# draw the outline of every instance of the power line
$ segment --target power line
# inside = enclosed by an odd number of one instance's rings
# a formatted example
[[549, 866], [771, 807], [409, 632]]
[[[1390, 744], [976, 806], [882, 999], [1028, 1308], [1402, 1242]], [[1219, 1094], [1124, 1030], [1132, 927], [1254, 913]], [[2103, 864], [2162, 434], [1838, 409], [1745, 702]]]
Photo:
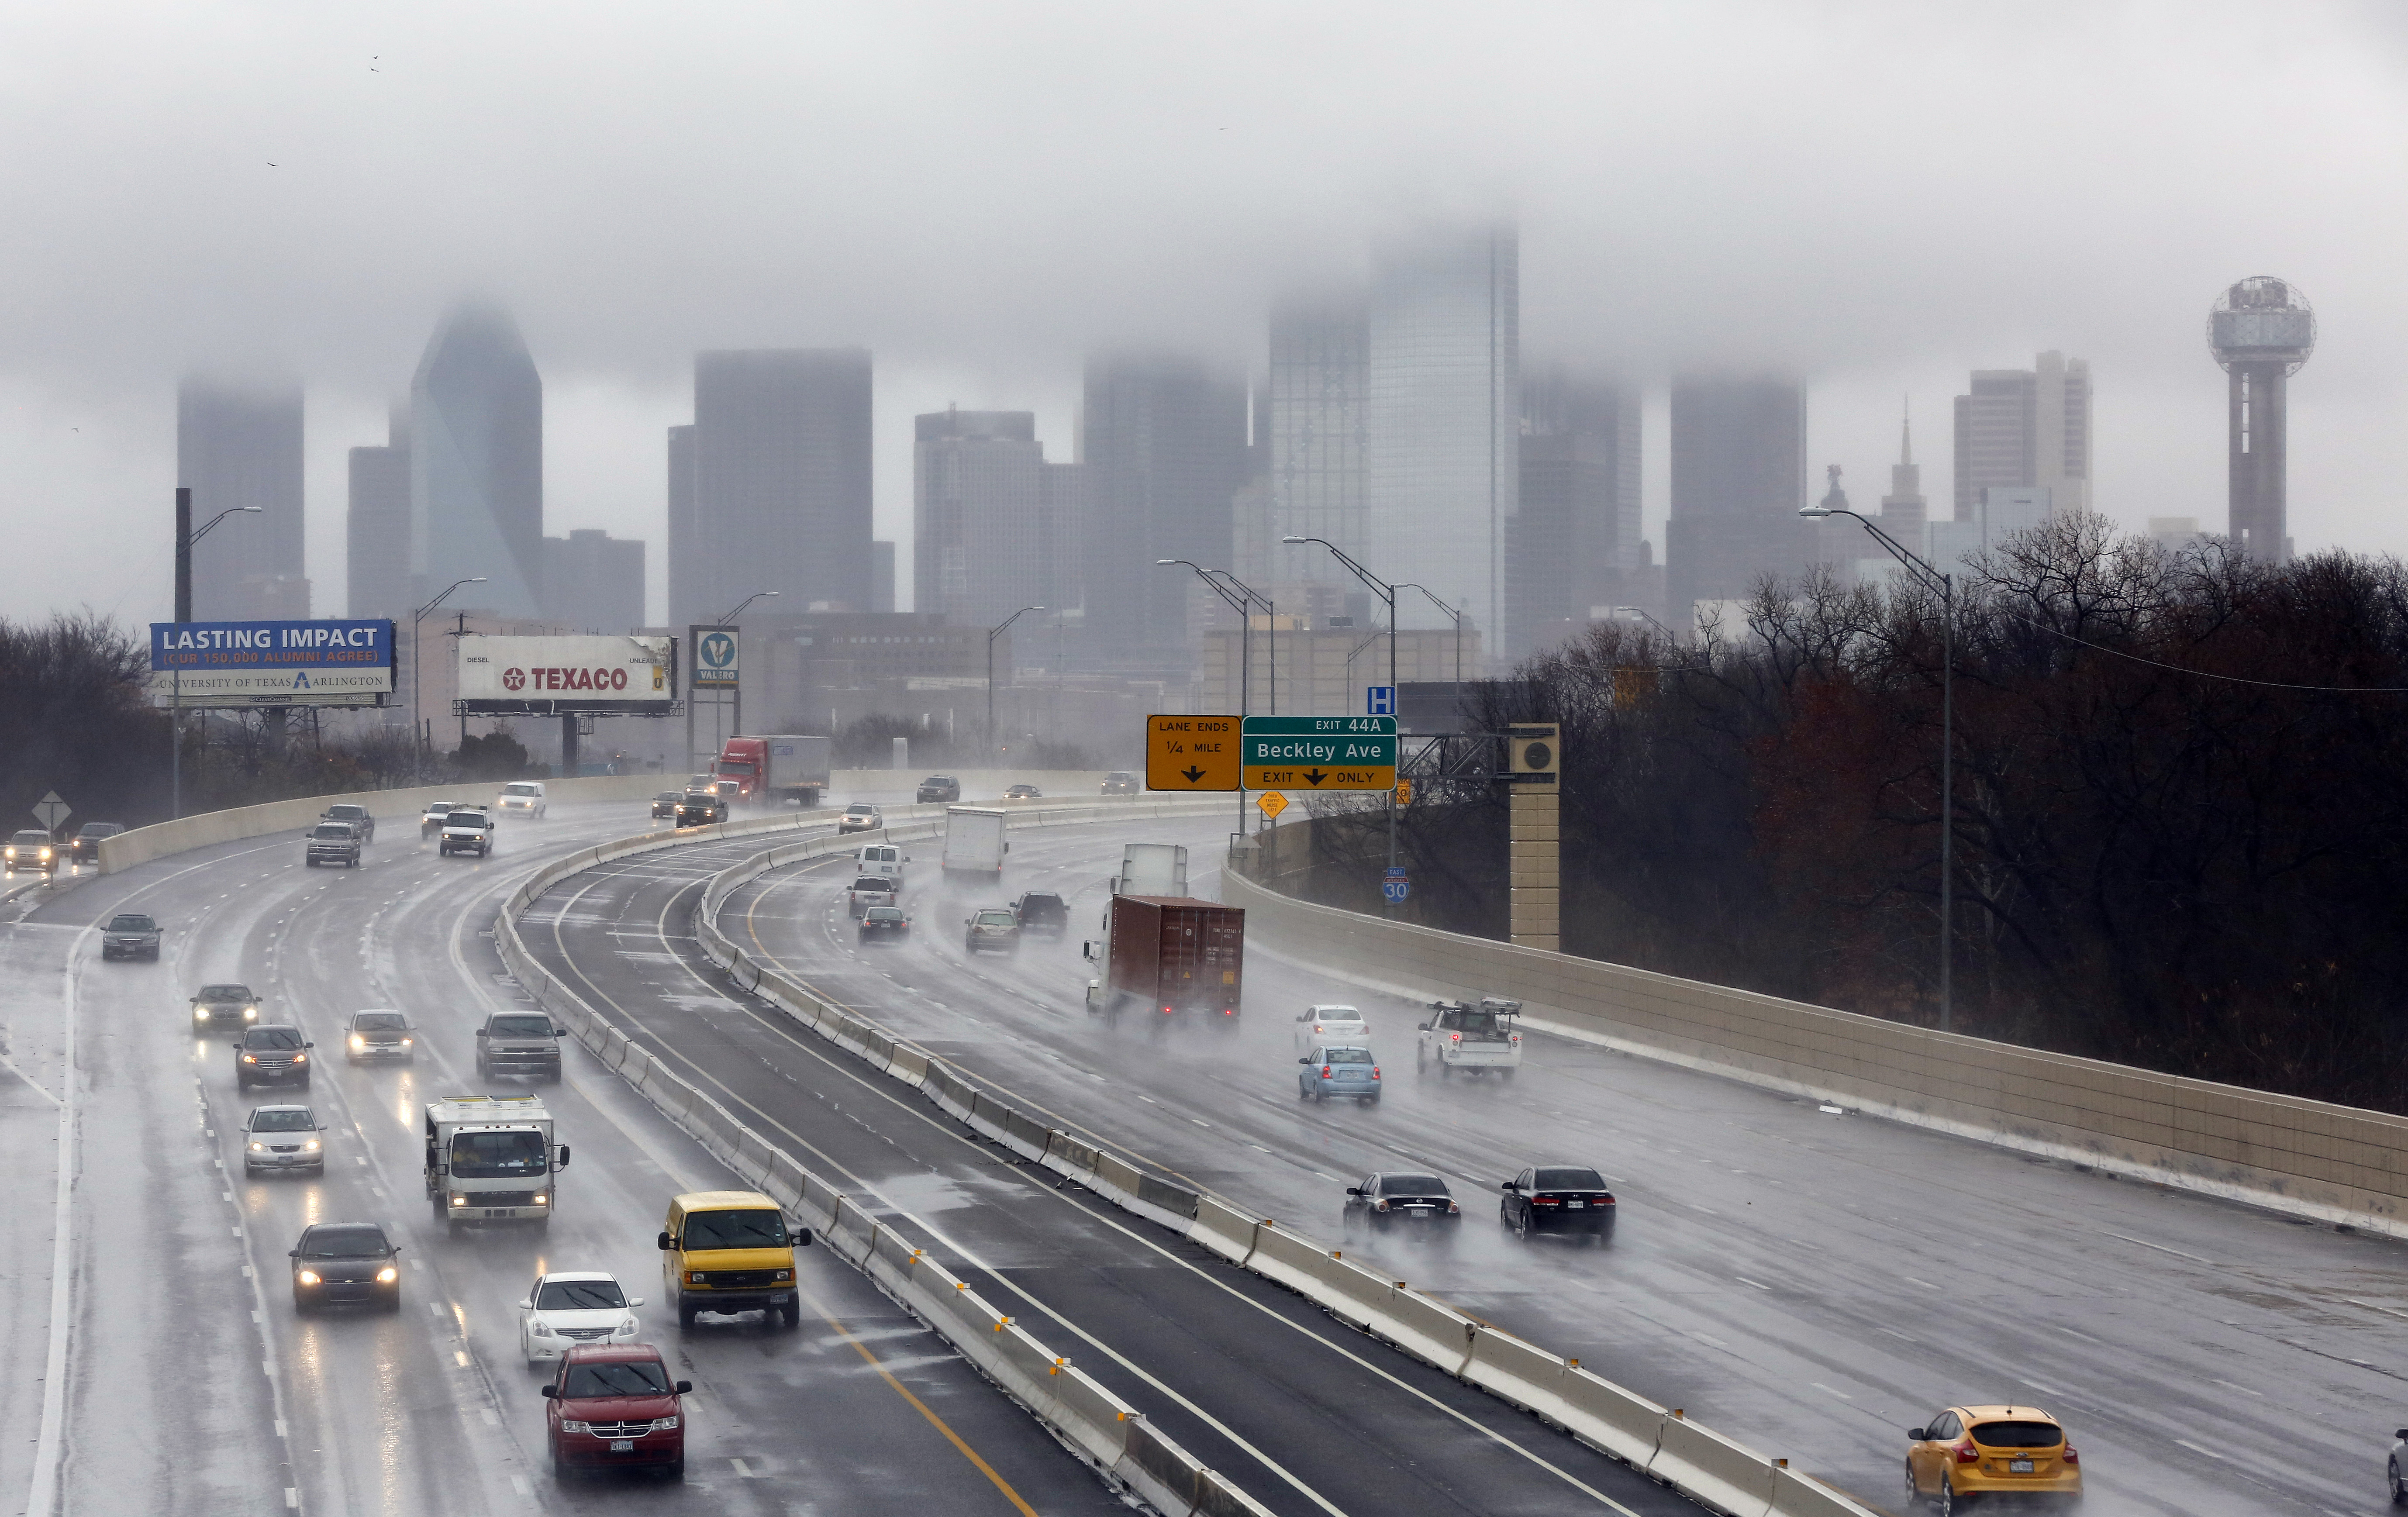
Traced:
[[2008, 617], [2075, 644], [2122, 659], [2178, 674], [2243, 685], [2308, 693], [2359, 694], [2408, 694], [2408, 687], [2343, 687], [2300, 684], [2244, 678], [2184, 667], [2100, 645], [2013, 611], [2003, 611]]

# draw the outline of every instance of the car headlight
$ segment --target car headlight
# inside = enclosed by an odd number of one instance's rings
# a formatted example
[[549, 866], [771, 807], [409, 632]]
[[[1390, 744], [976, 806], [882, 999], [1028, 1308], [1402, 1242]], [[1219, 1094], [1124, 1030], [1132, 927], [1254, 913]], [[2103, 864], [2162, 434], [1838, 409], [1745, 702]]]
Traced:
[[307, 1053], [297, 1052], [294, 1056], [294, 1063], [296, 1065], [305, 1064], [308, 1061]]
[[321, 1281], [320, 1276], [314, 1270], [303, 1269], [296, 1276], [298, 1282], [304, 1285], [318, 1285]]
[[549, 1197], [548, 1194], [538, 1193], [534, 1196], [533, 1205], [548, 1205]]
[[554, 1336], [552, 1330], [542, 1319], [530, 1319], [529, 1329], [530, 1335], [538, 1338]]
[[679, 1426], [679, 1418], [673, 1415], [656, 1419], [651, 1424], [652, 1430], [659, 1431], [676, 1430]]
[[467, 1198], [464, 1195], [455, 1195], [451, 1199], [451, 1205], [454, 1207], [464, 1207], [467, 1205]]
[[265, 1152], [265, 1145], [257, 1141], [253, 1141], [249, 1144], [249, 1152]]
[[615, 1331], [615, 1336], [632, 1336], [639, 1330], [638, 1321], [630, 1314]]
[[242, 1014], [246, 1020], [255, 1019], [258, 1011], [257, 1006], [245, 1006]]
[[257, 1060], [256, 1055], [249, 1053], [242, 1054], [242, 1062], [246, 1064], [256, 1064]]
[[407, 1036], [400, 1039], [401, 1046], [408, 1047], [412, 1046], [414, 1040]]
[[380, 1268], [376, 1278], [380, 1283], [393, 1283], [398, 1280], [398, 1271], [396, 1267], [389, 1265]]
[[563, 1431], [572, 1433], [584, 1433], [590, 1431], [590, 1424], [583, 1421], [564, 1419], [561, 1425]]
[[699, 1284], [707, 1282], [707, 1273], [700, 1271], [689, 1271], [686, 1277], [687, 1282], [691, 1284]]
[[310, 1138], [303, 1146], [305, 1152], [316, 1152], [320, 1150], [322, 1145], [320, 1139]]
[[775, 1272], [774, 1277], [777, 1281], [789, 1281], [792, 1277], [792, 1271], [781, 1269]]
[[350, 1046], [355, 1051], [363, 1050], [366, 1047], [365, 1038], [358, 1034], [352, 1034], [350, 1038]]
[[194, 1019], [199, 1020], [207, 1020], [210, 1017], [211, 1013], [208, 1008], [196, 1006], [194, 1011]]

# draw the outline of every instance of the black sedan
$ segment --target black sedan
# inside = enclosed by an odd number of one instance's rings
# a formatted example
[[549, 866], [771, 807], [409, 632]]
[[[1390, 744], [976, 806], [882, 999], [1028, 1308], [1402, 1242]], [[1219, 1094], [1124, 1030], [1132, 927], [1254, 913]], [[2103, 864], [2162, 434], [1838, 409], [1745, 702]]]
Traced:
[[1612, 1238], [1617, 1212], [1616, 1200], [1603, 1178], [1593, 1168], [1565, 1166], [1541, 1166], [1523, 1170], [1515, 1179], [1501, 1183], [1500, 1224], [1525, 1241], [1541, 1234], [1561, 1233], [1601, 1245]]
[[901, 908], [891, 906], [874, 906], [867, 908], [859, 923], [857, 941], [864, 946], [876, 942], [901, 942], [909, 939], [912, 923]]
[[305, 1229], [296, 1247], [290, 1251], [294, 1305], [296, 1315], [326, 1304], [371, 1303], [397, 1312], [400, 1303], [398, 1246], [391, 1242], [380, 1224], [337, 1222], [316, 1224]]
[[723, 823], [728, 818], [726, 802], [715, 794], [691, 791], [681, 797], [675, 814], [675, 824], [680, 827], [695, 826]]
[[1451, 1240], [1458, 1229], [1462, 1215], [1443, 1179], [1427, 1173], [1374, 1173], [1348, 1189], [1342, 1224], [1349, 1237], [1365, 1230], [1377, 1234], [1401, 1230], [1415, 1236], [1430, 1236]]

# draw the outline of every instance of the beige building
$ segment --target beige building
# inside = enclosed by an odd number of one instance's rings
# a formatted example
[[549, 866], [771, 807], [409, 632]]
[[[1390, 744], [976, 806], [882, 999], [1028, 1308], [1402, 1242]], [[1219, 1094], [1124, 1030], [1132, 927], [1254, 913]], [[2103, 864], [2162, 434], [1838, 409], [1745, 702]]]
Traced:
[[[1250, 709], [1256, 714], [1365, 715], [1366, 689], [1390, 683], [1388, 635], [1383, 626], [1303, 626], [1303, 619], [1282, 616], [1275, 629], [1269, 617], [1256, 615], [1251, 637]], [[1458, 642], [1455, 629], [1401, 629], [1397, 636], [1395, 674], [1398, 682], [1447, 681], [1478, 677], [1484, 652], [1479, 630], [1467, 624]], [[1222, 713], [1240, 712], [1240, 634], [1234, 626], [1208, 631], [1202, 638], [1199, 680], [1202, 710]]]

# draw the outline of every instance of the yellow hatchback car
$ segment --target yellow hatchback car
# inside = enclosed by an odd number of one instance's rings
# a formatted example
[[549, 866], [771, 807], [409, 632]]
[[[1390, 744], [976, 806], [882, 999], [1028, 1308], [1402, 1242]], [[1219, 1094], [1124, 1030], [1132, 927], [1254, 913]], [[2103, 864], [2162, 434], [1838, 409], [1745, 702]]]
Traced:
[[2062, 1426], [2045, 1412], [2030, 1406], [1951, 1407], [1935, 1415], [1927, 1425], [1910, 1430], [1905, 1472], [1907, 1503], [1934, 1501], [1943, 1517], [1949, 1517], [1975, 1496], [2014, 1494], [2059, 1497], [2071, 1504], [2082, 1496], [2082, 1480], [2078, 1452], [2067, 1439]]
[[789, 1228], [775, 1200], [756, 1192], [715, 1191], [681, 1194], [672, 1200], [657, 1244], [663, 1252], [665, 1295], [675, 1307], [681, 1328], [693, 1328], [697, 1312], [732, 1314], [757, 1309], [793, 1328], [800, 1322], [794, 1250], [812, 1242], [810, 1228]]

